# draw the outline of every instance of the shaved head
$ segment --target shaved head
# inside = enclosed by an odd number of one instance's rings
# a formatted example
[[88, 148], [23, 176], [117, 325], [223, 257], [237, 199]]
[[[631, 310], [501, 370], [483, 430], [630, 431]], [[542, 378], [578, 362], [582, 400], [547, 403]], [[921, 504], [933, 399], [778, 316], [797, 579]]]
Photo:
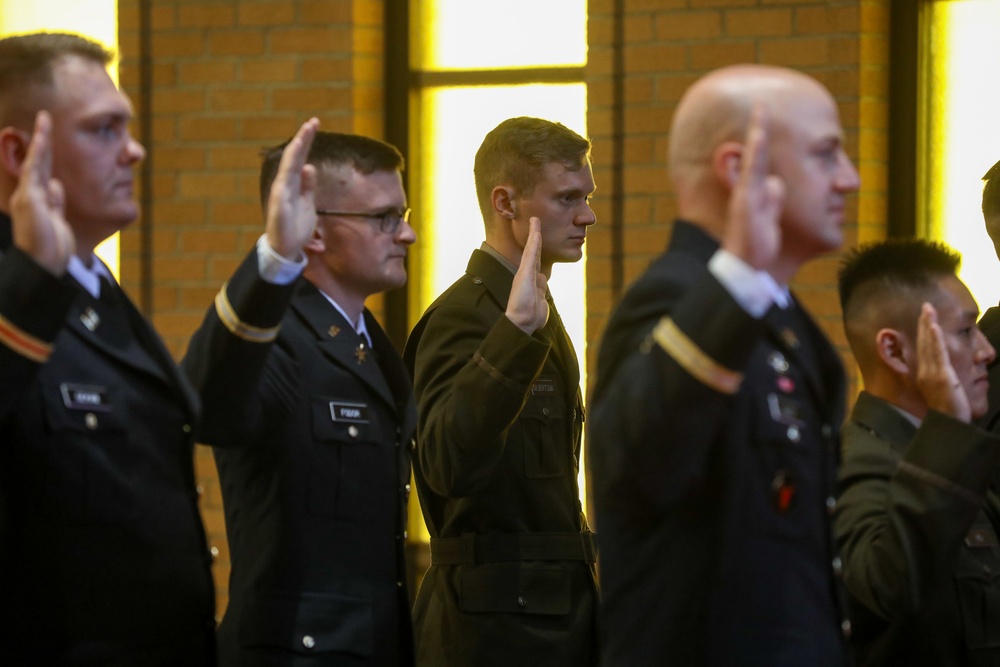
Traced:
[[718, 69], [703, 77], [690, 87], [680, 101], [673, 118], [669, 155], [669, 167], [675, 179], [683, 178], [688, 171], [706, 168], [716, 147], [727, 141], [742, 142], [748, 126], [751, 110], [760, 102], [769, 108], [773, 132], [780, 132], [784, 124], [787, 106], [783, 104], [793, 97], [805, 94], [817, 94], [833, 101], [829, 94], [817, 81], [802, 73], [784, 68], [763, 65], [743, 64]]
[[697, 80], [681, 98], [673, 118], [668, 159], [680, 217], [703, 228], [720, 241], [727, 224], [729, 199], [741, 171], [747, 134], [755, 108], [760, 110], [761, 129], [766, 135], [766, 172], [782, 181], [784, 193], [780, 215], [782, 242], [780, 255], [772, 267], [782, 280], [787, 280], [802, 263], [842, 245], [847, 195], [859, 189], [859, 176], [844, 148], [844, 136], [835, 99], [818, 81], [803, 73], [786, 68], [754, 64], [743, 64], [718, 69]]

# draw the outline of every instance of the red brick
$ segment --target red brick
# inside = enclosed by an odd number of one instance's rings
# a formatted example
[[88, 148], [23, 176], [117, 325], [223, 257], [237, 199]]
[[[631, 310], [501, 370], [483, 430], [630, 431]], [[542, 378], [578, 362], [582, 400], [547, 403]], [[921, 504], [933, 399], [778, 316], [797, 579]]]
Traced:
[[205, 61], [182, 62], [177, 65], [178, 77], [178, 82], [182, 84], [199, 84], [231, 81], [234, 77], [236, 67], [233, 62], [221, 60]]
[[657, 39], [674, 41], [714, 39], [720, 37], [722, 28], [722, 14], [717, 11], [703, 11], [699, 12], [674, 13], [655, 16], [655, 35]]
[[232, 55], [239, 56], [258, 55], [264, 53], [264, 36], [261, 30], [230, 30], [228, 31], [213, 31], [209, 36], [209, 44], [208, 49], [211, 54], [218, 56]]
[[283, 91], [279, 94], [275, 91], [272, 107], [277, 111], [295, 111], [316, 113], [323, 110], [338, 109], [348, 109], [351, 105], [351, 89], [346, 86], [328, 85], [330, 86], [301, 86]]
[[203, 197], [214, 198], [233, 196], [236, 192], [236, 180], [234, 175], [215, 172], [198, 172], [188, 171], [180, 174], [180, 184], [179, 193], [182, 197], [189, 198]]
[[270, 31], [269, 39], [271, 52], [276, 54], [293, 53], [299, 54], [312, 53], [340, 52], [350, 50], [352, 42], [351, 32], [347, 28], [333, 27], [326, 28], [297, 28], [277, 29]]
[[210, 28], [229, 27], [235, 24], [235, 14], [234, 7], [230, 5], [214, 3], [198, 3], [187, 5], [177, 6], [177, 26], [184, 28]]
[[656, 72], [666, 70], [679, 70], [684, 68], [686, 64], [685, 51], [684, 47], [672, 45], [656, 45], [650, 46], [625, 47], [625, 69], [627, 73], [646, 72]]
[[230, 169], [247, 169], [256, 170], [260, 162], [259, 152], [261, 147], [254, 145], [236, 145], [228, 144], [223, 146], [213, 147], [208, 150], [208, 160], [213, 170]]
[[776, 9], [772, 10], [735, 10], [725, 12], [725, 34], [731, 37], [766, 36], [785, 36], [792, 33], [792, 11], [785, 9]]
[[218, 112], [234, 112], [250, 114], [266, 110], [267, 91], [259, 88], [225, 88], [212, 91], [209, 98], [209, 106], [211, 111]]
[[351, 3], [347, 0], [302, 0], [300, 6], [299, 24], [326, 24], [349, 23], [351, 19]]
[[238, 20], [240, 25], [249, 26], [270, 26], [287, 25], [293, 23], [295, 19], [295, 4], [286, 0], [272, 1], [254, 1], [242, 0], [239, 4]]
[[705, 71], [733, 64], [757, 61], [757, 44], [752, 41], [720, 41], [690, 45], [689, 50], [689, 60], [691, 69], [695, 71]]
[[200, 32], [188, 31], [185, 32], [154, 33], [152, 37], [152, 48], [157, 57], [162, 58], [176, 56], [194, 56], [204, 54], [204, 43], [203, 36]]
[[275, 58], [270, 58], [260, 61], [242, 61], [239, 65], [239, 79], [246, 82], [261, 83], [278, 83], [294, 81], [297, 75], [298, 69], [297, 59], [291, 58], [281, 59]]
[[181, 119], [177, 134], [182, 141], [220, 141], [236, 139], [239, 135], [240, 120], [233, 117], [222, 117], [188, 114]]

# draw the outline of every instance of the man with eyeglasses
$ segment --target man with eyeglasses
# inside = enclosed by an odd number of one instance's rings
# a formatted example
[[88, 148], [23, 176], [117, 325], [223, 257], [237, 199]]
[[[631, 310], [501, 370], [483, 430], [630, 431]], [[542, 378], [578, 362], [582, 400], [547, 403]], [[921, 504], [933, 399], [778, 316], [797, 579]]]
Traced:
[[579, 667], [596, 664], [596, 588], [593, 538], [582, 512], [577, 481], [583, 414], [578, 360], [546, 287], [554, 264], [580, 261], [588, 228], [597, 221], [589, 202], [595, 189], [588, 140], [560, 124], [539, 118], [519, 117], [503, 121], [486, 136], [475, 157], [474, 177], [487, 240], [471, 255], [466, 272], [431, 305], [409, 336], [404, 354], [418, 397], [419, 426], [414, 471], [423, 514], [431, 535], [431, 565], [421, 585], [414, 608], [417, 663], [428, 667], [533, 665]]
[[404, 563], [410, 446], [416, 420], [410, 378], [389, 339], [364, 304], [370, 295], [405, 284], [407, 248], [415, 241], [401, 179], [403, 158], [393, 146], [366, 137], [317, 131], [314, 118], [289, 142], [266, 152], [261, 171], [261, 197], [267, 220], [265, 234], [215, 299], [183, 363], [202, 396], [204, 419], [200, 441], [213, 446], [221, 483], [232, 563], [228, 609], [218, 631], [219, 665], [409, 665], [413, 663], [412, 636]]

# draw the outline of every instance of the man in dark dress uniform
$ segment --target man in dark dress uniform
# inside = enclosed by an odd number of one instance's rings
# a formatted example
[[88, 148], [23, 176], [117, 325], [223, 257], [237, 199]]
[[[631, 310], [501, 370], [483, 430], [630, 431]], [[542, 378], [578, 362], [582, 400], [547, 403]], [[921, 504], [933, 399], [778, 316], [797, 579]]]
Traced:
[[139, 212], [133, 197], [133, 166], [144, 157], [144, 148], [129, 136], [132, 107], [104, 69], [112, 57], [101, 46], [74, 35], [36, 34], [0, 40], [0, 286], [0, 504], [4, 509], [0, 554], [0, 665], [200, 666], [214, 664], [214, 600], [209, 557], [197, 504], [192, 455], [198, 413], [195, 394], [148, 323], [143, 319], [94, 252], [95, 246], [134, 220]]
[[1000, 499], [990, 487], [1000, 462], [1000, 439], [969, 422], [983, 415], [987, 406], [987, 366], [996, 352], [975, 324], [979, 307], [956, 273], [961, 258], [944, 245], [910, 239], [870, 245], [852, 254], [841, 271], [840, 290], [846, 333], [866, 386], [843, 429], [843, 462], [840, 473], [840, 492], [835, 521], [843, 561], [844, 581], [852, 597], [853, 637], [860, 665], [921, 667], [1000, 666], [1000, 633], [994, 613], [1000, 608], [1000, 580], [991, 574], [1000, 571]]
[[182, 362], [201, 393], [204, 417], [201, 441], [213, 445], [221, 482], [232, 563], [229, 606], [219, 628], [220, 664], [235, 667], [308, 665], [394, 667], [413, 664], [412, 635], [404, 560], [410, 446], [417, 420], [411, 382], [398, 353], [364, 303], [370, 295], [405, 284], [407, 247], [415, 241], [401, 179], [402, 157], [393, 146], [365, 137], [316, 131], [317, 121], [310, 120], [292, 141], [267, 152], [261, 171], [261, 195], [267, 218], [265, 234], [220, 292]]
[[576, 480], [583, 415], [577, 356], [545, 287], [554, 263], [581, 260], [587, 228], [597, 220], [588, 203], [595, 188], [589, 157], [590, 142], [558, 123], [523, 117], [506, 120], [488, 134], [476, 155], [474, 171], [478, 198], [486, 229], [486, 242], [472, 254], [466, 273], [427, 309], [407, 341], [404, 358], [414, 377], [419, 419], [414, 475], [424, 517], [431, 535], [431, 564], [418, 593], [414, 613], [418, 664], [430, 667], [535, 665], [582, 667], [596, 662], [596, 591], [593, 540], [582, 512]]
[[724, 68], [702, 77], [685, 93], [674, 115], [668, 161], [681, 217], [674, 223], [669, 249], [629, 289], [611, 317], [601, 344], [590, 421], [596, 524], [600, 536], [602, 603], [602, 657], [605, 665], [838, 666], [846, 664], [848, 625], [836, 589], [837, 564], [830, 529], [844, 386], [841, 365], [829, 342], [786, 287], [804, 262], [841, 245], [847, 195], [859, 188], [858, 174], [845, 153], [836, 104], [828, 92], [809, 76], [782, 68], [748, 65]]

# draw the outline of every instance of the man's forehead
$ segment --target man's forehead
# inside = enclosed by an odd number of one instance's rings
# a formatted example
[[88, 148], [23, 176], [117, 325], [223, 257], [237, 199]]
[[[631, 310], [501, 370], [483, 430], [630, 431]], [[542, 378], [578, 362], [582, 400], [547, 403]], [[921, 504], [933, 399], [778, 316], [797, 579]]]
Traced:
[[556, 161], [548, 162], [543, 165], [537, 185], [547, 181], [556, 186], [567, 183], [576, 183], [581, 181], [592, 186], [594, 180], [590, 160], [588, 159], [581, 165]]
[[979, 310], [978, 304], [968, 288], [961, 279], [956, 276], [944, 276], [938, 282], [935, 298], [936, 304], [940, 317], [948, 317], [965, 318], [978, 316]]
[[132, 105], [130, 99], [116, 87], [106, 68], [99, 62], [72, 55], [62, 57], [53, 62], [53, 77], [52, 94], [54, 104], [62, 103], [76, 107], [85, 107], [88, 113], [112, 113], [132, 115]]

